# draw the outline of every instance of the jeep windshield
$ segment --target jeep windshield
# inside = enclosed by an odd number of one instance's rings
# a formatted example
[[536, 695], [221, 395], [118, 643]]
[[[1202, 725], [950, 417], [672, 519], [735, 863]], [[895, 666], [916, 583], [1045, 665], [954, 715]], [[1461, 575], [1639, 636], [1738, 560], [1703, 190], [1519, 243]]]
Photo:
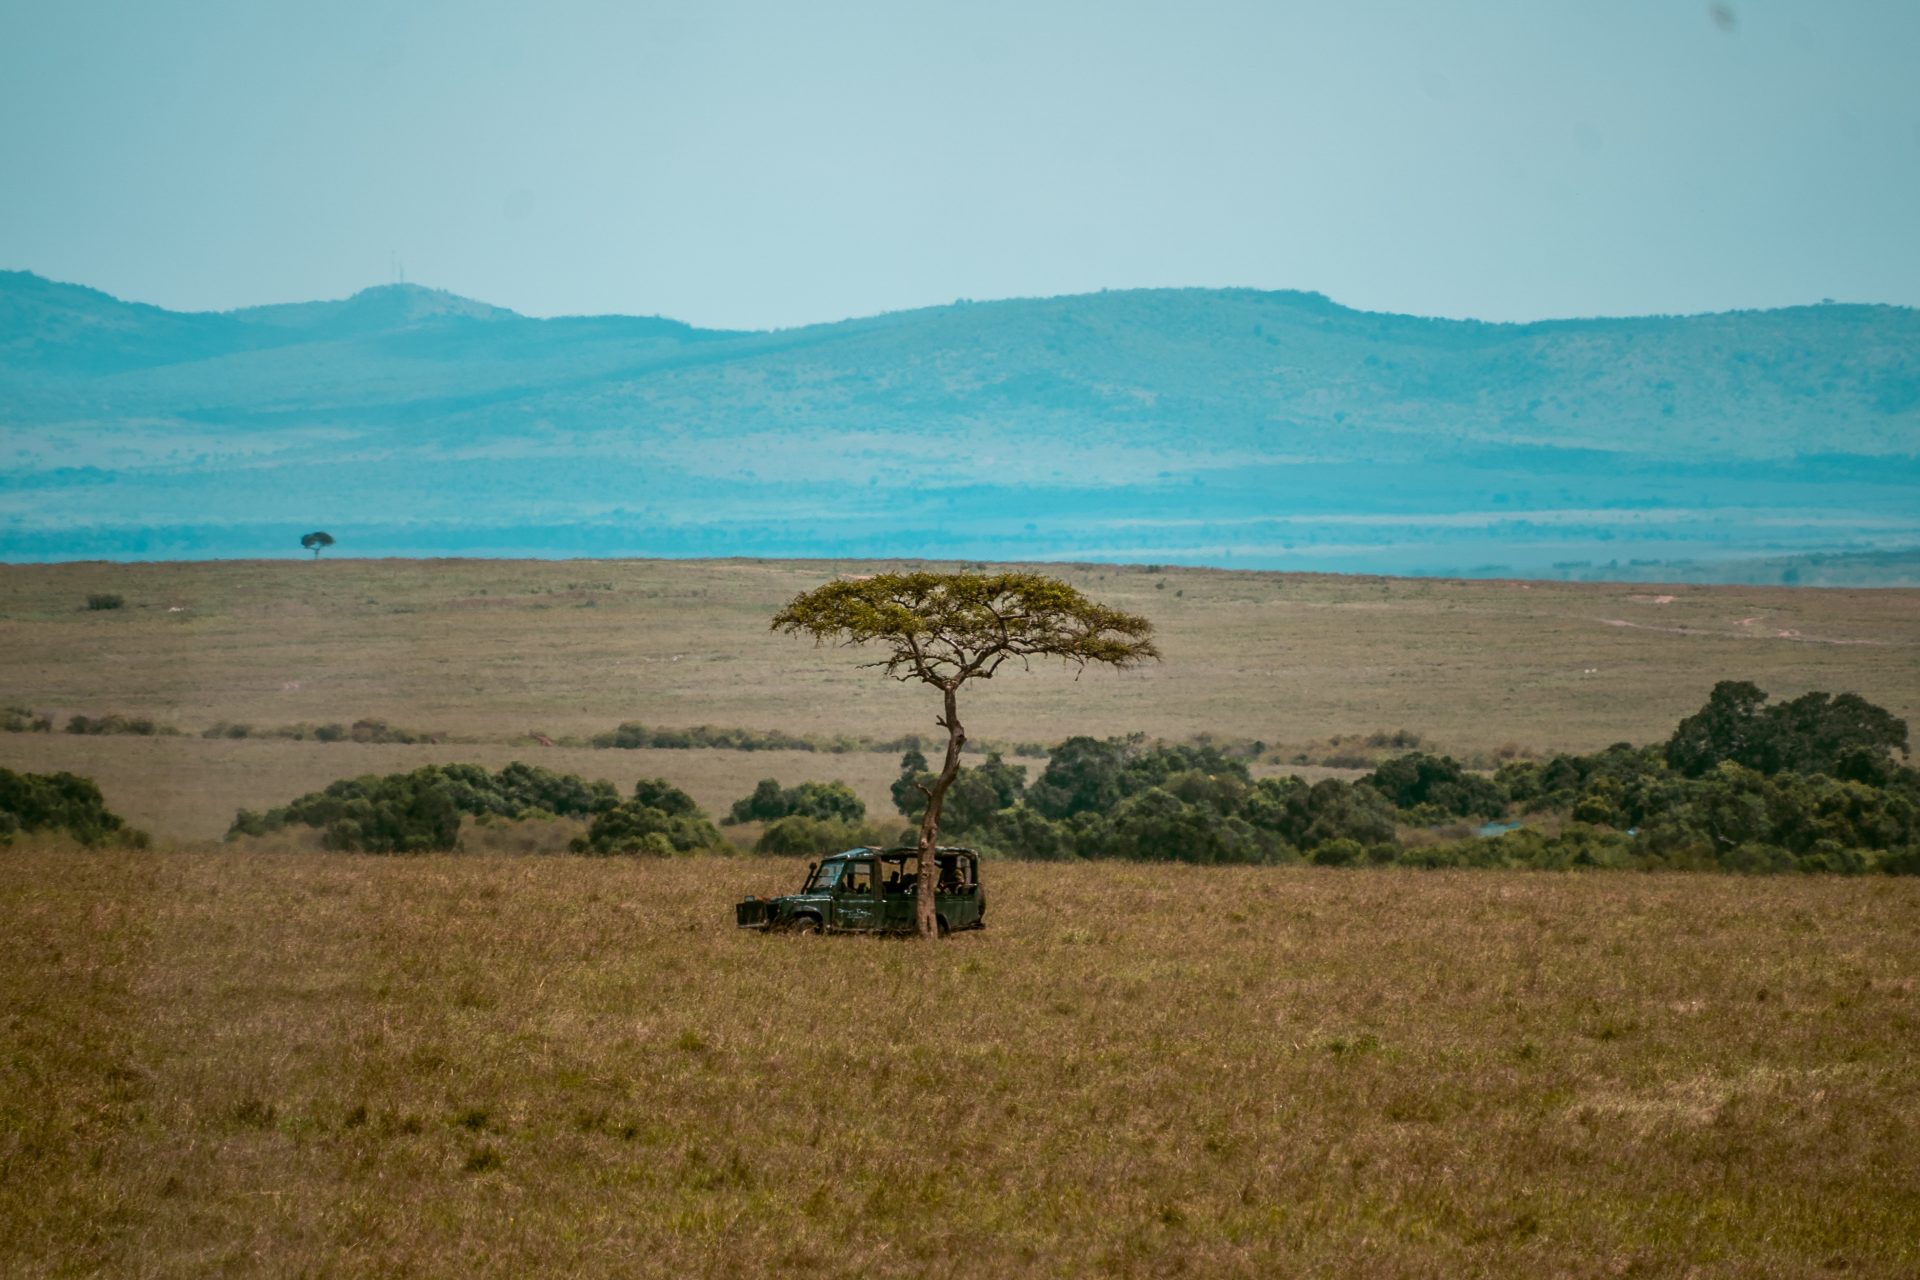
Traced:
[[846, 864], [838, 862], [828, 862], [813, 870], [801, 892], [832, 890], [840, 877]]

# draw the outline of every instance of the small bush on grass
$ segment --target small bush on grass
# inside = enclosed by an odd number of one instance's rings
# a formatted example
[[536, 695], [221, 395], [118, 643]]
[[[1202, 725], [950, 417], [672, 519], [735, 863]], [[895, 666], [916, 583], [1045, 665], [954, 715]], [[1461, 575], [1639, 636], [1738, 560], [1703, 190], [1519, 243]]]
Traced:
[[9, 732], [34, 732], [41, 733], [52, 732], [53, 720], [51, 716], [39, 714], [28, 708], [18, 707], [7, 707], [0, 710], [0, 731]]
[[69, 734], [87, 735], [175, 736], [180, 731], [172, 726], [158, 723], [147, 717], [128, 717], [116, 713], [97, 717], [78, 714], [70, 718], [65, 730]]

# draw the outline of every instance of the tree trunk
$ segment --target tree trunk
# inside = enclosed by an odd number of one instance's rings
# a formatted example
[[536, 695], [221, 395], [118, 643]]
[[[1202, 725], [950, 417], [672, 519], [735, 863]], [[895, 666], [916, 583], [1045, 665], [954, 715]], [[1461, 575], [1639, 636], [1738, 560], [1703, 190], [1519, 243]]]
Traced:
[[928, 804], [921, 822], [918, 844], [918, 867], [916, 887], [916, 932], [921, 938], [932, 939], [938, 936], [936, 901], [935, 897], [938, 875], [937, 855], [939, 818], [944, 796], [959, 772], [961, 752], [967, 737], [957, 715], [956, 686], [944, 686], [944, 715], [937, 723], [948, 730], [949, 740], [942, 768], [928, 792]]

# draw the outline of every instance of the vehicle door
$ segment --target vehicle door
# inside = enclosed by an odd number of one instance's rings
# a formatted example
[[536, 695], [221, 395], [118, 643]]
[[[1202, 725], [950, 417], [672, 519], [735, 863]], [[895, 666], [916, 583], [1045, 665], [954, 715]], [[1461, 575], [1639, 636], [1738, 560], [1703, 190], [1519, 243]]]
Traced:
[[940, 877], [936, 899], [939, 912], [952, 928], [970, 928], [980, 917], [978, 880], [975, 859], [967, 854], [944, 855], [939, 859]]
[[872, 859], [861, 859], [847, 862], [835, 890], [835, 926], [842, 929], [871, 931], [881, 927], [882, 911], [876, 865]]
[[913, 886], [917, 858], [909, 857], [883, 860], [881, 872], [881, 916], [883, 929], [895, 932], [910, 932], [914, 929], [915, 909]]
[[823, 926], [833, 927], [834, 889], [843, 870], [843, 864], [837, 861], [827, 861], [813, 867], [801, 892], [792, 899], [795, 913], [817, 913]]

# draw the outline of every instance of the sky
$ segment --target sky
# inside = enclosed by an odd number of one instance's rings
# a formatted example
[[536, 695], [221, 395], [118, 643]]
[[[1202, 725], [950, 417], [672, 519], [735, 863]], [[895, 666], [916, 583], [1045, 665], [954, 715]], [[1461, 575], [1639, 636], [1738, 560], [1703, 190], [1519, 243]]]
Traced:
[[403, 277], [532, 314], [655, 313], [714, 327], [781, 327], [955, 301], [1161, 285], [1313, 289], [1361, 309], [1498, 320], [1710, 311], [1836, 301], [1920, 304], [1920, 7], [1911, 0], [1563, 0], [1100, 3], [741, 3], [185, 0], [0, 0], [0, 264], [181, 310], [337, 297]]

